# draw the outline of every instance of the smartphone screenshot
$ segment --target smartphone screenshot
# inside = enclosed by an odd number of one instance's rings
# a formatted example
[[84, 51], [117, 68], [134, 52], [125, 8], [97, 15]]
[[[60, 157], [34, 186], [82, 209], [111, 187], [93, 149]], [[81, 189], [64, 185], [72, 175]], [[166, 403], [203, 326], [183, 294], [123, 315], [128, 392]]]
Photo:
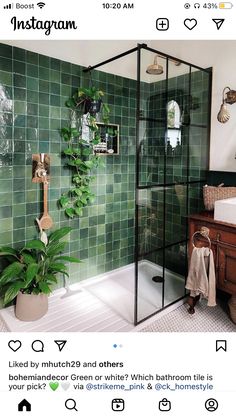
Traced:
[[50, 0], [40, 2], [27, 0], [16, 2], [1, 1], [0, 26], [0, 368], [0, 397], [2, 414], [8, 417], [37, 419], [53, 415], [59, 419], [74, 417], [117, 418], [218, 418], [234, 416], [236, 390], [233, 367], [236, 349], [236, 76], [235, 2], [213, 2], [141, 0], [106, 2], [99, 0], [57, 2]]

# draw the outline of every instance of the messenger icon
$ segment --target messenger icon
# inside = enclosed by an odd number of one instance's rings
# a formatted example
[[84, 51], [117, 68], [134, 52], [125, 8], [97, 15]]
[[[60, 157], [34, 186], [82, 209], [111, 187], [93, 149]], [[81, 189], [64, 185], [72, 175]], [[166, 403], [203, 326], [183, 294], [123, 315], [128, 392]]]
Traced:
[[170, 411], [171, 409], [171, 402], [165, 398], [164, 398], [160, 401], [159, 402], [159, 410], [162, 411]]

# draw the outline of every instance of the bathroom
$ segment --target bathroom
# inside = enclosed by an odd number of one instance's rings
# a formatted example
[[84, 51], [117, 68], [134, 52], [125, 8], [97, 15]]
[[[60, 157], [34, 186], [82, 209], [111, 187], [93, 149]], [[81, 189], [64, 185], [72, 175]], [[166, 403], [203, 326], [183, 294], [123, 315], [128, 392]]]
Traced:
[[[32, 155], [48, 155], [50, 159], [50, 177], [48, 185], [48, 206], [54, 229], [72, 227], [66, 250], [67, 256], [80, 258], [81, 264], [69, 264], [69, 278], [62, 276], [49, 300], [49, 311], [44, 317], [33, 322], [22, 322], [15, 318], [13, 305], [0, 311], [3, 331], [235, 331], [235, 327], [224, 308], [224, 298], [212, 309], [202, 303], [192, 317], [185, 307], [186, 294], [185, 283], [188, 261], [188, 215], [204, 210], [202, 191], [204, 184], [216, 185], [221, 184], [236, 186], [236, 169], [234, 132], [236, 107], [229, 105], [230, 120], [222, 124], [216, 119], [222, 102], [222, 92], [225, 87], [236, 88], [234, 72], [234, 41], [146, 41], [140, 44], [134, 41], [4, 41], [0, 46], [1, 117], [0, 181], [0, 247], [23, 248], [26, 242], [40, 237], [36, 221], [43, 213], [43, 184], [32, 182]], [[81, 216], [70, 218], [58, 204], [58, 199], [70, 189], [71, 172], [62, 156], [63, 144], [60, 130], [71, 122], [71, 113], [64, 103], [80, 88], [87, 88], [93, 86], [104, 92], [104, 100], [109, 106], [109, 123], [116, 127], [117, 146], [110, 155], [99, 155], [104, 164], [95, 170], [95, 179], [91, 187], [96, 199], [84, 208]], [[160, 67], [159, 75], [146, 70], [155, 63]], [[218, 324], [216, 329], [208, 330], [204, 324], [210, 320]], [[170, 116], [174, 111], [174, 121], [167, 121], [166, 108], [168, 103]], [[172, 325], [173, 319], [177, 319], [178, 326]], [[97, 68], [84, 71], [89, 66]]]

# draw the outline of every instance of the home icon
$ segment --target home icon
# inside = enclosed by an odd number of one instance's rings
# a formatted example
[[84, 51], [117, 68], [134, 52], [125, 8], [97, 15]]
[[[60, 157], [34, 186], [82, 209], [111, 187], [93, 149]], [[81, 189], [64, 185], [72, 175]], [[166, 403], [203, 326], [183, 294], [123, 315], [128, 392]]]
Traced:
[[23, 399], [18, 405], [18, 411], [24, 411], [24, 407], [25, 409], [25, 411], [31, 411], [31, 404], [25, 399]]

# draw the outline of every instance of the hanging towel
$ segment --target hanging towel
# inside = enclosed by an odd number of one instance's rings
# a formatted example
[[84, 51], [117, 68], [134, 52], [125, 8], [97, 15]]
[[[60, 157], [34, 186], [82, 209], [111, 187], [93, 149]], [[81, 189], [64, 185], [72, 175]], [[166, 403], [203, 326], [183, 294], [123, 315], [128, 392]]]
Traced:
[[186, 289], [190, 290], [190, 296], [195, 297], [201, 295], [208, 300], [208, 306], [216, 306], [216, 286], [215, 271], [213, 254], [212, 250], [207, 247], [203, 247], [199, 248], [195, 247], [192, 252], [190, 264], [189, 271], [186, 284]]

